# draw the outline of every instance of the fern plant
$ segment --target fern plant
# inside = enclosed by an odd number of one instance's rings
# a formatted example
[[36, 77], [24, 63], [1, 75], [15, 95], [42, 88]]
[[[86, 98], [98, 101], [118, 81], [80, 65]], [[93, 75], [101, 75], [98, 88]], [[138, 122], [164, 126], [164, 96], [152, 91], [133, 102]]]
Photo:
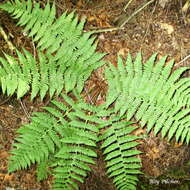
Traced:
[[[95, 164], [93, 157], [97, 157], [95, 150], [98, 139], [99, 129], [106, 127], [106, 132], [98, 140], [105, 140], [101, 147], [105, 149], [104, 153], [107, 154], [106, 160], [108, 160], [108, 173], [110, 173], [110, 177], [114, 176], [114, 181], [118, 189], [135, 189], [137, 178], [133, 175], [141, 172], [135, 168], [140, 168], [140, 160], [134, 157], [136, 155], [140, 153], [138, 150], [131, 150], [139, 144], [135, 141], [138, 137], [131, 135], [130, 137], [129, 133], [136, 129], [134, 126], [130, 126], [130, 123], [120, 119], [120, 117], [112, 115], [112, 111], [103, 110], [102, 107], [97, 107], [84, 103], [81, 98], [77, 101], [74, 101], [66, 95], [62, 95], [65, 103], [56, 101], [52, 101], [53, 106], [49, 107], [45, 107], [46, 113], [34, 113], [31, 124], [26, 124], [17, 131], [19, 135], [15, 140], [16, 141], [13, 145], [12, 156], [10, 157], [9, 168], [9, 172], [27, 168], [35, 163], [39, 164], [38, 174], [38, 179], [43, 179], [47, 176], [48, 168], [52, 168], [52, 174], [54, 177], [53, 188], [54, 190], [63, 189], [78, 189], [78, 185], [75, 181], [83, 182], [84, 178], [90, 170], [89, 164]], [[112, 117], [106, 120], [102, 118], [110, 116]]]
[[[89, 32], [84, 33], [83, 30], [85, 19], [84, 17], [79, 23], [77, 16], [73, 12], [69, 14], [65, 13], [56, 20], [55, 13], [55, 6], [53, 3], [52, 8], [48, 2], [44, 9], [40, 8], [40, 3], [35, 3], [33, 8], [31, 0], [27, 1], [21, 1], [17, 0], [0, 5], [0, 8], [12, 14], [13, 17], [19, 19], [18, 25], [25, 26], [24, 31], [28, 32], [28, 36], [33, 38], [33, 41], [37, 43], [38, 50], [39, 54], [39, 58], [42, 57], [42, 50], [46, 50], [45, 56], [47, 60], [42, 62], [47, 62], [46, 64], [42, 63], [42, 67], [46, 70], [44, 74], [44, 78], [46, 78], [44, 89], [39, 89], [42, 100], [44, 98], [44, 93], [51, 89], [48, 88], [50, 82], [46, 81], [48, 77], [46, 73], [49, 70], [52, 77], [58, 76], [59, 79], [55, 80], [63, 80], [62, 85], [58, 84], [62, 82], [57, 82], [56, 89], [52, 88], [50, 94], [51, 98], [56, 91], [58, 95], [62, 89], [63, 85], [66, 92], [69, 92], [75, 88], [80, 92], [82, 91], [85, 82], [91, 74], [91, 72], [104, 64], [105, 63], [101, 60], [104, 54], [95, 52], [97, 44], [98, 43], [94, 43], [95, 38], [90, 36], [93, 34]], [[21, 93], [16, 95], [20, 98], [28, 91], [29, 87], [23, 88]], [[21, 55], [20, 64], [25, 66], [24, 59], [21, 54], [17, 52], [17, 54]], [[10, 75], [6, 77], [8, 83], [12, 83], [7, 78], [12, 78]], [[37, 95], [36, 91], [31, 94], [33, 94], [32, 99]], [[11, 93], [14, 91], [15, 93], [15, 89], [10, 89]], [[22, 83], [28, 83], [27, 79]], [[30, 74], [34, 75], [37, 73], [32, 73]], [[39, 82], [39, 78], [35, 81]], [[17, 87], [19, 84], [17, 82]], [[26, 54], [26, 50], [24, 53]], [[35, 68], [32, 69], [36, 70]]]
[[174, 135], [177, 141], [181, 140], [183, 142], [189, 143], [190, 139], [189, 121], [190, 103], [190, 96], [189, 92], [190, 82], [190, 78], [180, 78], [183, 72], [190, 68], [186, 67], [183, 67], [171, 72], [174, 63], [173, 59], [166, 64], [166, 56], [161, 59], [155, 64], [156, 54], [152, 55], [146, 63], [142, 65], [141, 54], [139, 53], [133, 63], [130, 53], [129, 54], [125, 65], [120, 57], [118, 59], [118, 69], [111, 65], [109, 67], [106, 71], [106, 76], [108, 80], [108, 85], [109, 87], [107, 99], [107, 107], [115, 101], [115, 112], [119, 112], [121, 116], [126, 113], [128, 121], [134, 116], [137, 121], [140, 121], [141, 127], [147, 125], [147, 131], [150, 132], [153, 128], [155, 136], [160, 130], [163, 137], [168, 136], [169, 141]]
[[[114, 176], [116, 185], [118, 189], [122, 189], [126, 186], [134, 190], [137, 178], [132, 174], [141, 173], [131, 168], [133, 166], [129, 162], [134, 164], [134, 168], [140, 168], [139, 160], [132, 157], [140, 152], [131, 149], [137, 145], [132, 143], [136, 138], [129, 136], [129, 132], [136, 129], [128, 126], [130, 123], [123, 121], [120, 126], [120, 117], [112, 116], [112, 120], [102, 120], [105, 116], [109, 117], [112, 112], [93, 107], [82, 102], [78, 103], [74, 102], [67, 96], [63, 96], [66, 104], [55, 101], [52, 101], [55, 107], [49, 107], [43, 108], [49, 113], [34, 113], [31, 123], [21, 127], [18, 131], [19, 136], [15, 140], [17, 141], [13, 145], [12, 155], [9, 164], [9, 172], [11, 172], [29, 167], [33, 163], [38, 163], [37, 176], [39, 180], [46, 178], [49, 172], [48, 168], [52, 168], [54, 179], [53, 189], [78, 189], [78, 185], [76, 181], [83, 182], [83, 178], [90, 169], [87, 164], [94, 164], [92, 157], [97, 156], [93, 148], [96, 144], [99, 129], [110, 127], [114, 121], [114, 127], [118, 126], [118, 130], [122, 130], [123, 124], [130, 128], [125, 134], [118, 136], [118, 142], [115, 150], [122, 148], [121, 153], [116, 155], [117, 159], [126, 159], [122, 162], [118, 168], [110, 168], [109, 164], [112, 159], [111, 154], [113, 148], [111, 145], [116, 142], [111, 142], [111, 133], [109, 141], [111, 143], [101, 147], [105, 148], [110, 158], [108, 162], [108, 166], [112, 171], [110, 176]], [[38, 59], [35, 60], [29, 52], [23, 49], [24, 54], [17, 51], [18, 60], [4, 53], [5, 59], [1, 58], [0, 78], [3, 92], [11, 95], [16, 92], [19, 99], [23, 96], [31, 89], [31, 99], [35, 98], [39, 92], [42, 100], [49, 90], [50, 99], [55, 93], [59, 96], [63, 89], [68, 93], [75, 88], [78, 93], [82, 91], [84, 83], [93, 70], [94, 70], [105, 63], [100, 59], [105, 55], [95, 52], [97, 43], [93, 43], [95, 38], [89, 38], [93, 33], [83, 33], [84, 17], [80, 23], [73, 13], [69, 14], [65, 13], [58, 19], [55, 18], [55, 4], [51, 7], [49, 3], [46, 5], [45, 9], [41, 9], [38, 3], [33, 4], [30, 0], [26, 2], [17, 0], [18, 1], [8, 2], [0, 6], [3, 9], [11, 13], [14, 18], [19, 19], [18, 25], [25, 26], [24, 31], [37, 43], [38, 51]], [[123, 149], [124, 144], [127, 144], [129, 150]], [[103, 136], [101, 138], [106, 142], [106, 138]], [[126, 137], [126, 142], [121, 139]], [[41, 52], [45, 49], [45, 54]], [[125, 176], [126, 172], [130, 175]], [[109, 150], [109, 144], [111, 149]]]
[[[14, 1], [10, 1], [0, 6], [1, 9], [5, 10], [12, 15], [14, 19], [19, 19], [18, 25], [25, 26], [24, 31], [28, 33], [29, 37], [33, 37], [33, 41], [38, 41], [38, 46], [42, 50], [46, 49], [52, 53], [61, 48], [60, 46], [64, 40], [69, 40], [71, 45], [75, 43], [79, 38], [81, 36], [85, 21], [84, 17], [78, 25], [78, 18], [74, 16], [74, 12], [68, 15], [66, 11], [59, 19], [56, 19], [56, 11], [54, 2], [51, 7], [48, 1], [44, 9], [40, 8], [40, 3], [34, 3], [34, 6], [31, 0], [25, 1], [16, 0]], [[43, 34], [46, 33], [46, 35]]]
[[[163, 138], [167, 135], [170, 140], [174, 135], [178, 141], [189, 143], [190, 139], [189, 122], [189, 110], [190, 98], [189, 94], [190, 78], [179, 78], [188, 67], [181, 68], [172, 73], [173, 61], [166, 63], [166, 57], [161, 58], [155, 65], [156, 54], [152, 55], [144, 65], [140, 53], [133, 62], [130, 53], [125, 64], [118, 56], [118, 69], [110, 64], [105, 73], [108, 83], [108, 94], [105, 105], [97, 107], [85, 103], [80, 95], [85, 82], [93, 71], [104, 64], [102, 60], [103, 54], [96, 52], [97, 43], [93, 43], [95, 39], [92, 32], [83, 32], [85, 21], [83, 17], [80, 22], [74, 12], [70, 13], [65, 12], [62, 16], [56, 18], [55, 3], [51, 6], [48, 2], [44, 9], [40, 8], [40, 4], [29, 1], [16, 0], [0, 5], [0, 8], [10, 13], [14, 18], [19, 20], [18, 25], [25, 27], [24, 29], [37, 45], [37, 58], [33, 57], [29, 52], [23, 49], [23, 53], [17, 50], [17, 58], [4, 54], [4, 58], [0, 58], [0, 81], [3, 93], [10, 95], [17, 93], [17, 98], [21, 98], [31, 90], [31, 100], [39, 94], [41, 99], [48, 93], [51, 99], [55, 93], [60, 97], [60, 101], [53, 100], [52, 105], [44, 108], [44, 112], [34, 113], [30, 123], [23, 126], [18, 130], [18, 135], [11, 151], [12, 155], [9, 162], [9, 172], [27, 168], [34, 164], [38, 164], [37, 175], [38, 180], [46, 179], [49, 173], [54, 175], [53, 190], [61, 190], [79, 189], [79, 183], [83, 183], [85, 177], [90, 170], [89, 164], [95, 164], [94, 159], [96, 155], [97, 142], [100, 141], [107, 166], [108, 176], [113, 178], [114, 185], [120, 190], [135, 190], [138, 179], [136, 175], [140, 173], [141, 161], [137, 156], [142, 152], [135, 150], [139, 143], [139, 137], [133, 134], [137, 127], [133, 126], [130, 121], [134, 116], [143, 128], [146, 124], [148, 133], [154, 128], [155, 136], [160, 130]], [[76, 95], [75, 101], [68, 96], [69, 91]], [[114, 108], [110, 108], [114, 102]], [[62, 91], [67, 92], [62, 95]]]

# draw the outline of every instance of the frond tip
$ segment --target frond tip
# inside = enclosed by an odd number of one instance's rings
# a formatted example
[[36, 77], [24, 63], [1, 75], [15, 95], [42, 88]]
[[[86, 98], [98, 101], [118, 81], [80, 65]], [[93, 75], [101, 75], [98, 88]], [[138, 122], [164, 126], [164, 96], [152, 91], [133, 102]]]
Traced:
[[139, 137], [129, 134], [137, 128], [135, 127], [130, 125], [131, 123], [130, 122], [122, 121], [113, 121], [115, 122], [108, 127], [107, 127], [104, 132], [100, 139], [104, 141], [101, 147], [104, 151], [103, 153], [106, 155], [105, 159], [107, 163], [107, 172], [109, 176], [109, 177], [113, 177], [113, 181], [115, 184], [118, 190], [135, 190], [138, 179], [135, 174], [141, 174], [139, 168], [141, 168], [141, 160], [138, 158], [134, 156], [136, 156], [141, 153], [141, 152], [133, 148], [135, 148], [139, 143], [135, 141], [140, 138]]

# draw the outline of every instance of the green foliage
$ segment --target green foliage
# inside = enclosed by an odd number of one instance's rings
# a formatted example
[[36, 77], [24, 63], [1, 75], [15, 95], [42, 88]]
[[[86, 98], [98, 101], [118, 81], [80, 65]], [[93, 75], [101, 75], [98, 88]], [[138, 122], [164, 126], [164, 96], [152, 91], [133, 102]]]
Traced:
[[[5, 58], [0, 58], [1, 65], [0, 70], [0, 80], [3, 92], [10, 96], [16, 93], [18, 98], [22, 97], [31, 90], [31, 100], [39, 94], [42, 101], [47, 92], [51, 99], [55, 93], [64, 99], [59, 102], [54, 100], [51, 107], [45, 107], [44, 112], [34, 113], [30, 123], [23, 126], [17, 131], [18, 135], [13, 146], [9, 163], [9, 172], [28, 168], [33, 164], [37, 164], [37, 179], [40, 180], [46, 179], [49, 173], [54, 176], [53, 187], [54, 190], [63, 189], [78, 189], [78, 185], [77, 181], [82, 183], [87, 173], [90, 169], [89, 164], [94, 164], [93, 158], [96, 157], [95, 147], [98, 140], [99, 130], [105, 128], [106, 133], [101, 137], [104, 144], [112, 138], [110, 137], [116, 135], [117, 141], [117, 147], [113, 148], [113, 142], [101, 147], [106, 149], [109, 157], [108, 162], [108, 173], [112, 170], [110, 177], [114, 176], [114, 181], [119, 190], [127, 186], [134, 189], [137, 179], [134, 174], [139, 174], [140, 160], [133, 157], [141, 152], [132, 149], [138, 145], [135, 141], [137, 137], [129, 135], [129, 131], [133, 131], [129, 125], [129, 123], [114, 115], [112, 110], [105, 110], [104, 106], [96, 107], [86, 104], [78, 94], [76, 102], [66, 95], [61, 95], [61, 91], [70, 92], [75, 88], [75, 95], [82, 91], [84, 83], [93, 71], [105, 63], [100, 59], [105, 55], [95, 52], [97, 43], [94, 43], [95, 38], [90, 36], [93, 34], [89, 32], [84, 33], [83, 29], [85, 22], [84, 18], [79, 22], [73, 11], [69, 15], [66, 11], [58, 20], [55, 16], [55, 5], [47, 4], [43, 10], [38, 2], [32, 5], [32, 1], [23, 1], [15, 0], [1, 5], [0, 8], [10, 13], [14, 18], [19, 20], [18, 25], [26, 27], [24, 29], [37, 45], [37, 58], [35, 58], [27, 51], [23, 48], [23, 53], [17, 50], [17, 58], [4, 54]], [[120, 167], [112, 169], [109, 165], [116, 161], [112, 156], [117, 149], [123, 148], [126, 144], [130, 150], [123, 149], [116, 157], [121, 160], [124, 159], [123, 163], [118, 163]], [[112, 123], [115, 131], [119, 130], [117, 134], [109, 134], [106, 128], [111, 128]], [[124, 135], [119, 134], [125, 125], [127, 130]]]
[[107, 168], [108, 168], [107, 172], [109, 176], [114, 178], [113, 182], [114, 182], [117, 188], [117, 189], [124, 190], [129, 189], [127, 190], [132, 190], [136, 189], [136, 185], [138, 180], [136, 176], [133, 174], [140, 174], [139, 168], [141, 168], [141, 163], [140, 165], [141, 160], [135, 156], [141, 153], [141, 152], [132, 148], [136, 147], [139, 143], [135, 141], [140, 138], [134, 135], [130, 135], [130, 133], [134, 131], [137, 127], [131, 126], [131, 122], [122, 121], [118, 122], [117, 119], [118, 118], [120, 119], [120, 117], [114, 117], [115, 118], [110, 118], [109, 122], [113, 122], [113, 124], [108, 127], [109, 126], [104, 126], [105, 130], [103, 134], [101, 135], [100, 140], [104, 140], [102, 146], [100, 147], [104, 149], [104, 154], [106, 155], [105, 159], [107, 162]]
[[[35, 63], [32, 63], [33, 67], [29, 68], [34, 70], [31, 75], [35, 75], [36, 85], [34, 82], [28, 81], [28, 78], [20, 77], [22, 80], [15, 82], [15, 89], [11, 88], [6, 93], [11, 94], [17, 90], [17, 97], [20, 98], [30, 89], [29, 84], [33, 84], [32, 91], [32, 100], [39, 92], [42, 100], [48, 90], [51, 98], [55, 92], [59, 94], [62, 90], [64, 86], [66, 93], [72, 91], [75, 87], [80, 93], [83, 89], [84, 83], [91, 74], [91, 72], [104, 64], [105, 63], [101, 60], [104, 54], [95, 52], [97, 43], [94, 43], [95, 38], [90, 36], [93, 34], [89, 32], [84, 33], [83, 29], [85, 21], [84, 17], [79, 23], [77, 16], [73, 12], [69, 14], [65, 13], [57, 19], [55, 16], [55, 6], [53, 3], [52, 8], [48, 2], [44, 9], [40, 8], [40, 3], [35, 3], [33, 8], [31, 0], [27, 1], [21, 1], [17, 0], [12, 2], [8, 1], [7, 3], [0, 5], [0, 8], [9, 12], [15, 18], [19, 19], [18, 25], [25, 26], [24, 31], [28, 32], [28, 36], [32, 37], [33, 41], [37, 43], [39, 60], [42, 59], [39, 67], [43, 68], [34, 68]], [[11, 86], [12, 88], [13, 78], [18, 79], [18, 74], [23, 73], [20, 69], [25, 70], [20, 68], [19, 71], [15, 71], [4, 77], [4, 70], [3, 72], [3, 81], [5, 79], [5, 84], [2, 80], [2, 87], [4, 84], [4, 91]], [[25, 57], [17, 52], [19, 57], [20, 65], [26, 66]], [[44, 78], [40, 80], [41, 72], [44, 72]], [[41, 54], [42, 50], [46, 50], [45, 55]], [[29, 55], [32, 62], [37, 62]], [[5, 62], [5, 60], [1, 58], [1, 62]], [[6, 65], [7, 69], [9, 67], [7, 63]], [[9, 57], [11, 61], [14, 59]], [[10, 66], [18, 68], [18, 66]], [[30, 54], [25, 51], [25, 54]], [[23, 87], [20, 86], [23, 82]], [[50, 76], [48, 78], [47, 72]], [[55, 87], [51, 84], [54, 83]], [[37, 70], [37, 73], [33, 73]], [[39, 87], [40, 83], [42, 87]]]
[[[114, 181], [119, 190], [127, 187], [134, 190], [137, 179], [135, 175], [141, 173], [138, 169], [141, 165], [139, 164], [140, 160], [134, 157], [141, 152], [133, 149], [140, 143], [135, 142], [138, 137], [128, 134], [136, 129], [127, 122], [119, 117], [113, 115], [113, 111], [107, 111], [102, 108], [104, 107], [96, 107], [84, 103], [80, 97], [75, 101], [65, 95], [61, 95], [64, 99], [62, 102], [52, 101], [53, 106], [44, 108], [45, 112], [33, 113], [32, 122], [21, 127], [17, 132], [19, 135], [15, 140], [15, 142], [11, 151], [12, 155], [9, 162], [9, 172], [27, 168], [36, 162], [38, 165], [37, 176], [39, 181], [46, 178], [50, 167], [54, 177], [53, 190], [64, 189], [78, 189], [78, 185], [76, 181], [83, 183], [84, 178], [90, 170], [89, 164], [95, 164], [93, 158], [96, 157], [96, 153], [94, 149], [96, 146], [96, 142], [99, 140], [103, 141], [102, 148], [105, 148], [104, 154], [107, 154], [106, 158], [109, 176], [114, 177]], [[98, 139], [99, 129], [102, 129], [105, 128], [103, 135]], [[102, 119], [110, 115], [110, 119]]]
[[[190, 137], [189, 122], [190, 118], [189, 113], [190, 98], [189, 94], [190, 78], [179, 78], [188, 67], [179, 68], [172, 74], [173, 61], [166, 63], [166, 57], [161, 58], [155, 65], [156, 54], [152, 55], [144, 65], [140, 53], [133, 62], [130, 53], [125, 64], [118, 56], [118, 68], [111, 65], [107, 68], [105, 73], [108, 83], [108, 93], [106, 104], [98, 107], [87, 104], [79, 94], [82, 92], [85, 82], [93, 71], [104, 64], [102, 60], [103, 54], [97, 53], [95, 39], [92, 32], [83, 32], [85, 17], [80, 20], [74, 12], [69, 13], [65, 12], [62, 16], [56, 18], [55, 4], [48, 3], [43, 10], [38, 2], [33, 4], [31, 0], [25, 1], [16, 0], [3, 3], [0, 8], [10, 13], [14, 18], [18, 19], [18, 23], [37, 45], [37, 57], [35, 58], [23, 48], [23, 53], [16, 49], [17, 59], [4, 53], [4, 58], [0, 58], [0, 81], [3, 92], [10, 96], [16, 93], [19, 99], [31, 90], [31, 100], [39, 94], [42, 101], [48, 92], [51, 99], [56, 93], [59, 97], [59, 101], [53, 100], [51, 106], [45, 107], [43, 112], [34, 113], [30, 123], [23, 126], [17, 131], [18, 135], [13, 146], [9, 163], [9, 172], [28, 168], [33, 164], [37, 164], [37, 180], [44, 180], [49, 174], [53, 174], [53, 190], [68, 189], [79, 189], [78, 184], [83, 182], [87, 174], [91, 170], [89, 165], [95, 163], [94, 158], [97, 156], [95, 150], [98, 140], [102, 143], [101, 148], [105, 157], [108, 176], [112, 178], [114, 183], [118, 190], [135, 190], [138, 179], [136, 175], [140, 173], [141, 161], [137, 156], [142, 152], [135, 150], [139, 143], [138, 137], [132, 133], [137, 129], [129, 121], [133, 116], [143, 126], [147, 125], [147, 131], [154, 129], [155, 136], [160, 130], [163, 137], [167, 136], [170, 140], [174, 135], [178, 141], [189, 143]], [[68, 96], [69, 91], [75, 95], [75, 100]], [[108, 109], [114, 102], [114, 109]]]
[[188, 144], [190, 140], [189, 120], [190, 118], [189, 114], [190, 110], [190, 97], [189, 92], [190, 82], [190, 78], [180, 78], [183, 72], [190, 68], [184, 67], [178, 69], [171, 73], [173, 66], [173, 60], [166, 63], [166, 57], [164, 57], [155, 64], [156, 54], [152, 55], [145, 64], [142, 64], [141, 56], [140, 52], [133, 63], [130, 53], [125, 64], [119, 56], [118, 61], [118, 69], [111, 65], [109, 67], [106, 71], [106, 75], [109, 87], [107, 99], [107, 107], [115, 101], [115, 112], [119, 112], [121, 116], [126, 113], [127, 115], [127, 119], [130, 120], [133, 116], [141, 123], [142, 127], [147, 125], [147, 131], [150, 132], [153, 128], [155, 136], [160, 130], [163, 138], [167, 135], [170, 140], [175, 134], [176, 141], [184, 141]]
[[[134, 61], [129, 53], [125, 64], [119, 56], [117, 68], [110, 64], [105, 73], [108, 83], [108, 95], [106, 99], [106, 105], [96, 107], [85, 103], [79, 95], [83, 91], [84, 84], [93, 71], [104, 64], [102, 60], [103, 54], [96, 52], [97, 43], [91, 32], [83, 32], [85, 18], [78, 19], [77, 15], [73, 12], [66, 12], [58, 18], [56, 18], [55, 4], [47, 3], [43, 10], [38, 2], [33, 4], [31, 0], [25, 1], [16, 0], [3, 3], [0, 8], [10, 13], [18, 21], [18, 25], [24, 27], [24, 31], [37, 45], [37, 58], [33, 57], [29, 52], [23, 49], [23, 53], [17, 50], [17, 59], [4, 53], [4, 58], [0, 58], [0, 81], [3, 92], [10, 96], [16, 93], [19, 99], [31, 90], [31, 100], [39, 95], [42, 100], [48, 93], [51, 99], [56, 93], [63, 100], [58, 101], [52, 100], [52, 106], [44, 107], [44, 112], [34, 113], [31, 122], [21, 127], [18, 131], [18, 135], [13, 146], [9, 163], [9, 172], [27, 168], [34, 164], [38, 164], [37, 173], [38, 180], [44, 180], [50, 172], [54, 178], [53, 189], [78, 189], [78, 182], [83, 183], [85, 177], [90, 170], [89, 164], [95, 163], [93, 158], [97, 157], [95, 150], [97, 141], [101, 141], [106, 163], [108, 176], [113, 178], [113, 181], [118, 190], [136, 189], [137, 179], [136, 175], [141, 173], [139, 169], [142, 165], [138, 156], [141, 152], [136, 149], [139, 137], [132, 134], [136, 128], [130, 121], [133, 117], [140, 122], [142, 127], [147, 126], [147, 132], [153, 130], [156, 136], [160, 131], [163, 138], [167, 136], [169, 140], [175, 136], [176, 140], [189, 144], [190, 138], [189, 122], [190, 104], [189, 91], [190, 78], [179, 78], [189, 68], [185, 67], [172, 71], [174, 61], [166, 62], [166, 56], [156, 62], [156, 54], [152, 55], [144, 65], [142, 59], [140, 52]], [[74, 90], [77, 97], [75, 101], [66, 94]], [[113, 110], [109, 108], [114, 103]]]
[[51, 53], [52, 53], [59, 49], [64, 40], [70, 40], [70, 45], [74, 44], [76, 40], [78, 40], [82, 33], [83, 28], [85, 21], [84, 17], [79, 24], [78, 22], [78, 18], [74, 16], [74, 12], [70, 13], [68, 16], [66, 11], [60, 18], [56, 19], [55, 14], [56, 16], [56, 11], [54, 2], [52, 6], [48, 2], [44, 9], [40, 8], [40, 3], [35, 3], [33, 5], [31, 0], [25, 1], [16, 0], [14, 1], [10, 1], [6, 3], [1, 5], [0, 8], [10, 13], [12, 17], [19, 20], [18, 25], [25, 26], [24, 31], [28, 33], [29, 37], [33, 37], [33, 41], [38, 41], [38, 46], [42, 50], [47, 49]]
[[[90, 170], [88, 163], [94, 164], [93, 157], [96, 157], [96, 153], [92, 148], [96, 146], [98, 127], [97, 129], [98, 121], [102, 121], [94, 115], [89, 115], [89, 110], [85, 110], [81, 107], [86, 107], [86, 103], [80, 101], [74, 103], [72, 99], [63, 95], [65, 103], [62, 103], [54, 100], [52, 103], [55, 107], [45, 107], [46, 113], [34, 113], [31, 124], [26, 124], [17, 131], [20, 135], [14, 140], [16, 141], [13, 145], [14, 149], [10, 152], [13, 154], [10, 158], [9, 167], [9, 172], [29, 167], [32, 163], [39, 163], [41, 168], [47, 168], [46, 164], [49, 159], [54, 160], [48, 167], [53, 168], [54, 182], [53, 189], [68, 189], [74, 186], [77, 190], [77, 184], [74, 180], [83, 182], [82, 177], [86, 177], [86, 172]], [[46, 175], [46, 171], [43, 175], [42, 169], [39, 168], [38, 172], [39, 180], [44, 178]]]
[[[49, 171], [49, 167], [53, 162], [55, 160], [51, 160], [51, 155], [49, 159], [48, 157], [48, 160], [44, 160], [44, 161], [39, 163], [38, 165], [37, 163], [37, 173], [36, 171], [37, 175], [37, 180], [39, 181], [43, 181], [41, 180], [47, 179], [48, 175], [51, 174], [50, 169]], [[53, 156], [52, 157], [53, 159]]]
[[[42, 101], [48, 91], [48, 93], [51, 99], [55, 93], [58, 95], [65, 89], [66, 93], [70, 92], [75, 86], [78, 91], [82, 91], [84, 83], [89, 76], [93, 69], [98, 66], [93, 64], [91, 68], [86, 68], [86, 66], [82, 67], [80, 65], [70, 66], [59, 65], [57, 61], [54, 61], [56, 57], [51, 55], [52, 54], [46, 55], [38, 51], [39, 60], [35, 60], [33, 56], [27, 51], [23, 49], [24, 54], [18, 51], [17, 52], [18, 59], [5, 54], [5, 59], [0, 57], [0, 62], [3, 64], [0, 67], [0, 80], [2, 88], [3, 93], [7, 93], [8, 97], [16, 93], [18, 99], [22, 97], [31, 90], [31, 99], [33, 99], [39, 94]], [[77, 66], [82, 68], [75, 69]], [[77, 80], [81, 78], [82, 81]]]
[[3, 93], [7, 93], [8, 97], [16, 93], [18, 99], [22, 97], [31, 89], [31, 99], [35, 98], [39, 93], [42, 101], [48, 90], [50, 95], [50, 99], [54, 94], [55, 92], [59, 95], [63, 89], [64, 85], [62, 73], [55, 64], [52, 63], [53, 56], [48, 55], [50, 56], [46, 57], [43, 53], [39, 53], [39, 64], [30, 53], [24, 49], [23, 50], [24, 54], [18, 51], [17, 52], [18, 59], [12, 57], [4, 53], [6, 59], [0, 57], [0, 62], [3, 64], [0, 67], [0, 80], [2, 88]]

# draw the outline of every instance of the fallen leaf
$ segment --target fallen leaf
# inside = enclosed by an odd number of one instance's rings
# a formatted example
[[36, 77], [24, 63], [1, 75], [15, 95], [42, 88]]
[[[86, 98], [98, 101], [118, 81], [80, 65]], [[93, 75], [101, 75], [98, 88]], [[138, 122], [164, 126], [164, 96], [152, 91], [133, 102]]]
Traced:
[[168, 0], [159, 0], [159, 5], [163, 8], [165, 8], [165, 5], [170, 1]]
[[181, 142], [177, 143], [177, 141], [174, 145], [174, 148], [177, 148], [182, 146], [184, 144]]
[[2, 181], [10, 182], [8, 181], [12, 181], [13, 177], [13, 174], [7, 174], [4, 176], [4, 180]]
[[0, 159], [4, 159], [8, 157], [9, 155], [7, 151], [0, 151]]
[[125, 57], [126, 57], [129, 51], [129, 49], [127, 48], [121, 48], [118, 53], [118, 55]]
[[161, 28], [161, 29], [166, 30], [169, 35], [173, 33], [174, 31], [174, 27], [172, 25], [165, 23], [159, 23], [159, 24]]

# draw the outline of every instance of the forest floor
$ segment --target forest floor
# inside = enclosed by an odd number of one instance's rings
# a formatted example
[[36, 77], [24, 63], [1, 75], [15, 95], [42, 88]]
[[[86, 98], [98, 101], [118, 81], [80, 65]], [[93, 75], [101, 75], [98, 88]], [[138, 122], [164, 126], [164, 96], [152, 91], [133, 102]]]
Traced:
[[[98, 51], [107, 53], [104, 59], [116, 65], [118, 54], [125, 58], [129, 52], [134, 56], [141, 50], [145, 61], [152, 53], [157, 52], [159, 57], [168, 55], [168, 59], [175, 59], [175, 68], [190, 65], [190, 20], [189, 15], [182, 15], [180, 1], [172, 1], [163, 8], [160, 3], [156, 1], [150, 4], [129, 20], [127, 20], [133, 13], [144, 5], [148, 1], [142, 0], [133, 0], [131, 4], [125, 10], [128, 0], [123, 0], [55, 0], [58, 17], [66, 10], [71, 11], [75, 10], [81, 16], [86, 16], [87, 20], [85, 27], [85, 31], [97, 30]], [[145, 174], [140, 177], [140, 182], [137, 189], [140, 190], [177, 189], [181, 190], [190, 189], [190, 169], [189, 165], [190, 153], [190, 148], [174, 141], [169, 142], [165, 139], [159, 137], [155, 137], [151, 134], [143, 139], [143, 145], [139, 145], [139, 149], [145, 153], [141, 155], [143, 166], [142, 170]], [[28, 95], [19, 101], [14, 97], [7, 97], [0, 94], [0, 190], [48, 190], [51, 185], [51, 177], [41, 183], [36, 181], [35, 165], [31, 169], [19, 171], [11, 174], [7, 174], [7, 166], [10, 149], [16, 135], [16, 130], [23, 124], [29, 122], [29, 116], [34, 111], [38, 111], [40, 107], [47, 104], [48, 100], [41, 102], [37, 99], [33, 102], [29, 101], [30, 97]], [[101, 153], [100, 152], [96, 167], [94, 166], [85, 181], [80, 187], [81, 190], [115, 190], [112, 181], [107, 178]], [[0, 24], [8, 35], [10, 40], [16, 48], [20, 49], [24, 47], [32, 52], [34, 51], [34, 44], [27, 38], [23, 34], [21, 28], [16, 26], [16, 22], [12, 19], [4, 12], [0, 12]], [[87, 83], [85, 88], [92, 100], [102, 101], [106, 91], [106, 85], [101, 76], [101, 69], [93, 73]], [[12, 53], [3, 37], [0, 34], [0, 56], [3, 52]], [[47, 1], [44, 0], [38, 0], [43, 7]], [[139, 133], [145, 134], [143, 128]], [[184, 76], [189, 76], [188, 71]], [[106, 29], [111, 30], [106, 32]]]

